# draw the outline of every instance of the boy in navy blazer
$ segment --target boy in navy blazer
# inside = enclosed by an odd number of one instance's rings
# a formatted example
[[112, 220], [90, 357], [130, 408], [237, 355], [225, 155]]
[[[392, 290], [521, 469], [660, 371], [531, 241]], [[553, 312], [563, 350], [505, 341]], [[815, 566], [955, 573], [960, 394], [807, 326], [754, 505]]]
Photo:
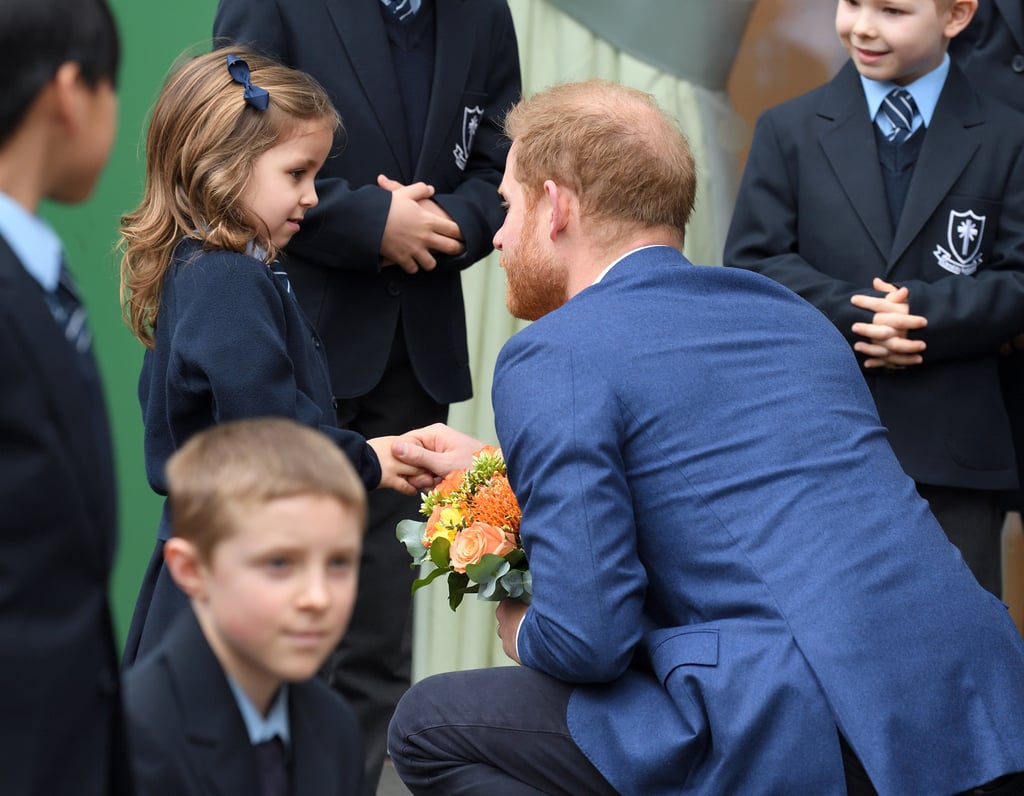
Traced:
[[1024, 115], [976, 91], [947, 54], [948, 43], [970, 23], [978, 0], [912, 0], [894, 5], [875, 0], [838, 0], [836, 30], [852, 59], [830, 83], [764, 113], [758, 121], [726, 245], [725, 264], [759, 271], [789, 287], [823, 311], [854, 348], [897, 457], [982, 585], [1000, 594], [1000, 533], [1003, 517], [998, 491], [1015, 488], [1017, 473], [1008, 417], [999, 386], [999, 347], [1024, 327]]
[[169, 460], [167, 474], [175, 536], [165, 544], [165, 561], [176, 583], [189, 596], [193, 608], [178, 620], [162, 643], [125, 674], [125, 697], [137, 791], [140, 796], [265, 794], [279, 796], [357, 796], [363, 787], [363, 744], [352, 708], [314, 676], [345, 630], [354, 604], [366, 510], [366, 492], [347, 457], [322, 433], [282, 417], [227, 422], [196, 435]]
[[117, 522], [113, 457], [103, 396], [84, 312], [63, 260], [61, 243], [55, 231], [36, 214], [43, 199], [66, 203], [82, 202], [91, 192], [111, 150], [116, 122], [116, 83], [120, 46], [114, 17], [104, 0], [40, 0], [30, 3], [0, 3], [0, 69], [4, 82], [0, 100], [0, 639], [0, 793], [58, 796], [102, 796], [128, 792], [116, 649], [108, 596], [109, 578], [115, 554]]

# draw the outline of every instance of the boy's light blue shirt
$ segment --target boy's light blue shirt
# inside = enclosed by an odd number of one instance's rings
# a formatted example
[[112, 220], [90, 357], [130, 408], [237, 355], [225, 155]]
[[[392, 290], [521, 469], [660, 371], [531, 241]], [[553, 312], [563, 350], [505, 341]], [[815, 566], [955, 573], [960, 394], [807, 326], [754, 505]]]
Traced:
[[[909, 91], [916, 103], [918, 112], [913, 119], [912, 133], [923, 123], [925, 127], [929, 125], [950, 68], [950, 58], [947, 52], [940, 65], [911, 83], [902, 87]], [[886, 95], [892, 90], [901, 87], [890, 81], [876, 81], [860, 75], [867, 102], [869, 114], [884, 134], [889, 134], [893, 127], [885, 115], [878, 112]]]
[[56, 291], [59, 280], [62, 256], [61, 242], [55, 231], [43, 220], [30, 212], [6, 194], [0, 192], [0, 233], [29, 273], [48, 292]]
[[245, 723], [251, 744], [255, 746], [260, 743], [271, 740], [276, 736], [280, 737], [286, 748], [290, 748], [290, 727], [288, 717], [288, 683], [282, 683], [274, 700], [266, 716], [261, 716], [245, 692], [231, 677], [226, 676]]

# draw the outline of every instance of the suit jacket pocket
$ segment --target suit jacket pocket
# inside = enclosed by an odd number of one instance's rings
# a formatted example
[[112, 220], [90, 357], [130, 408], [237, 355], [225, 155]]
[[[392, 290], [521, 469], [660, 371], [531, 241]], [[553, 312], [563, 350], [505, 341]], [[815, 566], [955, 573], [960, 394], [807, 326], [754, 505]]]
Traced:
[[662, 685], [667, 685], [667, 681], [678, 667], [686, 665], [713, 666], [718, 665], [719, 639], [719, 631], [715, 629], [688, 629], [672, 628], [655, 631], [649, 634], [645, 640], [652, 666]]
[[669, 628], [648, 633], [644, 640], [652, 667], [658, 680], [691, 730], [694, 753], [698, 755], [697, 749], [706, 747], [707, 740], [710, 736], [710, 723], [704, 697], [704, 679], [713, 673], [719, 659], [719, 630], [706, 628], [696, 629]]

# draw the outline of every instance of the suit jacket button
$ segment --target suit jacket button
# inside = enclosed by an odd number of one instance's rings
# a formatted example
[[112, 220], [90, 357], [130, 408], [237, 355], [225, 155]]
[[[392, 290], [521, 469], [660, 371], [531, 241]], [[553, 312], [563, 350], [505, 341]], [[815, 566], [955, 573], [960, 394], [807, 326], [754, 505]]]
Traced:
[[398, 296], [402, 293], [401, 285], [394, 281], [390, 281], [387, 285], [387, 291], [389, 295], [394, 296]]
[[1013, 56], [1011, 63], [1011, 67], [1016, 73], [1020, 73], [1024, 72], [1024, 54], [1019, 53]]
[[314, 336], [311, 339], [315, 348], [318, 350], [322, 347], [318, 338]]

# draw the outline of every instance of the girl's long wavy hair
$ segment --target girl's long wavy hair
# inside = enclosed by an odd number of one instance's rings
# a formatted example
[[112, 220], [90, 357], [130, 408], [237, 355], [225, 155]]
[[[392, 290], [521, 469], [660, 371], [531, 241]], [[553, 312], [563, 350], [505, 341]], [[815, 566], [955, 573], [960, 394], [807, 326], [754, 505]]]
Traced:
[[[249, 213], [242, 200], [259, 156], [294, 133], [301, 125], [320, 121], [337, 133], [342, 132], [341, 121], [325, 90], [310, 75], [281, 65], [247, 48], [234, 46], [191, 58], [172, 71], [164, 85], [152, 113], [146, 140], [146, 179], [141, 205], [122, 217], [118, 247], [121, 253], [121, 304], [127, 324], [146, 347], [152, 349], [164, 277], [172, 261], [174, 249], [185, 236], [201, 241], [205, 250], [252, 251], [252, 243], [265, 252], [267, 263], [277, 254], [267, 230]], [[233, 80], [227, 69], [227, 54], [232, 54], [248, 63], [252, 83], [269, 92], [269, 106], [264, 112], [246, 103], [242, 85]]]

